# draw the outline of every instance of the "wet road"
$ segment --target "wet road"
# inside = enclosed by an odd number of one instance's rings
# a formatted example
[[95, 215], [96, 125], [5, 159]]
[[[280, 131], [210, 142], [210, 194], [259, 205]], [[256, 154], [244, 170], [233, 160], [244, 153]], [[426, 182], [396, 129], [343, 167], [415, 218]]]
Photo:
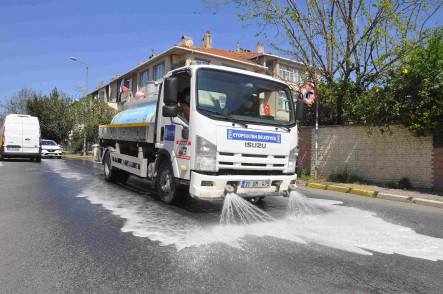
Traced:
[[309, 197], [306, 201], [314, 208], [313, 214], [287, 217], [288, 200], [283, 198], [266, 199], [259, 207], [276, 220], [269, 222], [238, 226], [219, 226], [222, 204], [192, 201], [179, 207], [164, 205], [153, 198], [151, 193], [141, 180], [131, 178], [127, 186], [104, 182], [101, 166], [88, 161], [73, 159], [52, 160], [44, 159], [40, 164], [24, 160], [4, 161], [0, 167], [0, 293], [441, 293], [443, 288], [443, 210], [408, 204], [348, 195], [334, 192], [300, 189], [301, 193]]

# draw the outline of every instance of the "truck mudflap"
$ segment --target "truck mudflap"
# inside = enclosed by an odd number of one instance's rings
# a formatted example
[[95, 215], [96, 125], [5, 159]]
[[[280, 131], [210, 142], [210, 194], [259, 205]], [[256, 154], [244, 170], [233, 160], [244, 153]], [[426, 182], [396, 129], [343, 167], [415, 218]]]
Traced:
[[[223, 200], [226, 193], [226, 186], [231, 186], [236, 194], [241, 197], [246, 198], [277, 196], [288, 196], [288, 190], [291, 184], [295, 184], [297, 178], [297, 174], [291, 175], [275, 175], [271, 176], [257, 175], [221, 175], [215, 176], [202, 174], [195, 172], [191, 172], [190, 190], [189, 188], [191, 197], [197, 198], [203, 200]], [[270, 185], [268, 187], [252, 188], [246, 188], [242, 187], [245, 181], [269, 181]]]

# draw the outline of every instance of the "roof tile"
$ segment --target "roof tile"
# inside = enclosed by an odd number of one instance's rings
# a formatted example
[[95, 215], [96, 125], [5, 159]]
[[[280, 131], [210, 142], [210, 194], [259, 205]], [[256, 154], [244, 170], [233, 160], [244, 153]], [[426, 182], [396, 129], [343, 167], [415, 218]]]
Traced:
[[189, 46], [181, 44], [180, 44], [176, 46], [181, 47], [193, 50], [220, 56], [245, 62], [255, 65], [258, 63], [254, 63], [248, 59], [250, 58], [261, 55], [261, 53], [250, 52], [240, 51], [233, 51], [221, 49], [211, 48], [198, 47], [194, 46]]

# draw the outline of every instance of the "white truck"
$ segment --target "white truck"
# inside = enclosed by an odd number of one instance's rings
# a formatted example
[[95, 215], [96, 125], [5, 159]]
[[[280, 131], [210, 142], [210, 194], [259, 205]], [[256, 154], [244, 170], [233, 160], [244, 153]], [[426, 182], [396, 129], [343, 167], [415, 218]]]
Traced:
[[226, 67], [203, 65], [193, 65], [171, 71], [166, 75], [157, 95], [126, 103], [125, 110], [116, 115], [110, 125], [99, 126], [100, 152], [106, 180], [110, 181], [116, 179], [124, 182], [130, 174], [146, 179], [157, 189], [159, 199], [166, 203], [173, 203], [181, 196], [178, 192], [180, 186], [186, 186], [190, 196], [204, 200], [221, 200], [228, 193], [234, 192], [241, 197], [254, 201], [266, 196], [288, 196], [290, 191], [295, 189], [298, 146], [298, 132], [297, 123], [301, 119], [303, 108], [303, 100], [293, 100], [292, 91], [286, 83], [262, 74]]

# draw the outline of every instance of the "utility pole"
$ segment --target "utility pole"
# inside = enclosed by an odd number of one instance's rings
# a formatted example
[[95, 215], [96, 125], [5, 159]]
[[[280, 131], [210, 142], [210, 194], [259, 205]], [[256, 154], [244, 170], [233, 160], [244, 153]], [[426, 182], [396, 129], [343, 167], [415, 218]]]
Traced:
[[[70, 57], [71, 60], [79, 62], [86, 65], [86, 85], [85, 89], [84, 98], [86, 99], [88, 91], [88, 64], [79, 60], [78, 59], [74, 57]], [[85, 110], [84, 117], [84, 133], [83, 152], [83, 156], [86, 156], [86, 142], [87, 138], [86, 133], [86, 112]]]

